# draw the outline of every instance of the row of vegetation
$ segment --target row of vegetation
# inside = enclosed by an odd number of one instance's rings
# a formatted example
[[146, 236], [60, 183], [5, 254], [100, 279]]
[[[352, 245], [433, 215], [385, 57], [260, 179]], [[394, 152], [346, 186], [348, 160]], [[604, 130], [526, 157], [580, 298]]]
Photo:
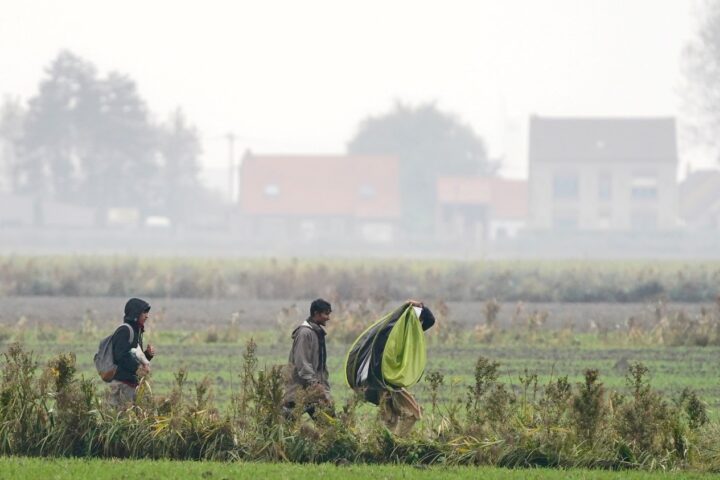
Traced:
[[[582, 318], [564, 322], [554, 327], [547, 327], [552, 315], [547, 311], [519, 302], [512, 307], [509, 320], [503, 324], [498, 320], [503, 307], [495, 298], [484, 302], [473, 320], [461, 323], [450, 319], [448, 305], [442, 301], [435, 301], [432, 307], [438, 322], [428, 335], [429, 345], [445, 347], [475, 345], [513, 345], [518, 344], [555, 347], [587, 345], [610, 346], [640, 346], [697, 347], [720, 346], [720, 295], [713, 305], [703, 305], [696, 313], [688, 313], [684, 308], [672, 308], [663, 300], [646, 305], [634, 315], [627, 318], [618, 318], [616, 323], [607, 322], [599, 323]], [[100, 338], [103, 332], [100, 319], [96, 318], [91, 310], [87, 310], [70, 331], [52, 323], [29, 325], [27, 317], [20, 315], [15, 323], [0, 324], [0, 345], [13, 342], [32, 343], [66, 343], [75, 341], [77, 332], [86, 338]], [[147, 327], [147, 333], [154, 339], [172, 343], [189, 344], [241, 343], [247, 340], [249, 334], [239, 322], [239, 313], [234, 313], [228, 323], [212, 324], [197, 324], [192, 331], [173, 330], [170, 320], [161, 308]], [[340, 344], [349, 345], [374, 321], [393, 307], [391, 302], [355, 301], [347, 302], [339, 301], [333, 303], [336, 311], [328, 329], [330, 338]], [[295, 305], [276, 311], [274, 321], [266, 322], [262, 333], [254, 332], [270, 339], [276, 344], [285, 346], [289, 333], [306, 312]]]
[[[593, 338], [605, 345], [665, 346], [674, 347], [684, 346], [693, 347], [720, 346], [720, 296], [718, 296], [713, 307], [702, 306], [698, 314], [689, 314], [684, 309], [674, 310], [669, 308], [666, 301], [660, 300], [654, 303], [652, 317], [644, 321], [632, 315], [622, 324], [615, 325], [590, 323], [584, 330], [587, 334], [580, 336], [575, 331], [576, 326], [574, 322], [567, 323], [555, 330], [544, 327], [550, 315], [545, 311], [535, 309], [528, 311], [522, 303], [518, 303], [512, 316], [510, 328], [500, 328], [497, 319], [501, 306], [496, 300], [486, 301], [484, 307], [484, 320], [475, 325], [470, 338], [484, 344], [504, 344], [520, 341], [527, 345], [538, 344], [562, 345], [577, 344], [580, 338]], [[451, 326], [450, 331], [443, 332], [447, 341], [462, 336], [459, 330]]]
[[188, 382], [187, 372], [180, 369], [167, 396], [153, 395], [149, 383], [141, 386], [137, 406], [118, 413], [107, 407], [95, 381], [77, 377], [74, 354], [60, 354], [40, 369], [34, 356], [15, 343], [4, 354], [0, 390], [0, 455], [105, 457], [309, 462], [584, 467], [616, 469], [681, 469], [720, 470], [720, 425], [709, 417], [707, 407], [692, 390], [686, 389], [669, 399], [650, 386], [647, 367], [639, 363], [631, 364], [626, 374], [627, 388], [621, 392], [605, 389], [597, 371], [588, 368], [581, 383], [573, 384], [565, 377], [553, 378], [541, 385], [537, 375], [526, 371], [514, 385], [499, 380], [499, 364], [483, 356], [477, 359], [471, 384], [458, 384], [437, 371], [427, 373], [424, 382], [430, 393], [424, 419], [410, 436], [401, 438], [390, 433], [375, 414], [359, 409], [356, 397], [337, 407], [334, 415], [321, 413], [315, 422], [299, 416], [287, 421], [280, 407], [284, 382], [282, 366], [259, 367], [254, 341], [247, 344], [229, 407], [221, 411], [215, 406], [210, 381]]
[[139, 292], [150, 297], [269, 299], [306, 299], [320, 295], [342, 299], [402, 299], [412, 296], [449, 301], [466, 301], [494, 299], [501, 301], [556, 302], [639, 302], [664, 298], [673, 301], [690, 302], [713, 301], [719, 293], [720, 263], [701, 263], [553, 262], [521, 261], [517, 262], [349, 261], [252, 260], [206, 259], [142, 259], [127, 257], [6, 257], [0, 259], [0, 295], [115, 296], [124, 296]]

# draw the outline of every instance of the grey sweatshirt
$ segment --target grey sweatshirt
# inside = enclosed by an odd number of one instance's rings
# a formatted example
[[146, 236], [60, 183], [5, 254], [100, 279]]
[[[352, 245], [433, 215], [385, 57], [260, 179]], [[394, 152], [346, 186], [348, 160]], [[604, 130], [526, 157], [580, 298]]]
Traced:
[[289, 356], [289, 368], [284, 403], [295, 402], [297, 391], [302, 388], [307, 388], [318, 383], [324, 392], [325, 400], [331, 401], [330, 393], [329, 378], [326, 361], [325, 330], [320, 326], [312, 322], [308, 319], [292, 331], [293, 344]]

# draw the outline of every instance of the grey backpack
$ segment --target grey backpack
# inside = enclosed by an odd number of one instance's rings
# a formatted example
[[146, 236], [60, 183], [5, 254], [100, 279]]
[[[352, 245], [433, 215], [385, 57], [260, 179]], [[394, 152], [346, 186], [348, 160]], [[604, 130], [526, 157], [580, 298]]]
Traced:
[[95, 354], [94, 359], [95, 366], [99, 374], [103, 381], [108, 382], [112, 381], [117, 370], [117, 366], [114, 362], [113, 353], [113, 339], [118, 330], [124, 326], [128, 328], [130, 332], [130, 343], [131, 345], [134, 338], [134, 332], [132, 327], [126, 323], [122, 323], [113, 333], [102, 340], [99, 345], [98, 352]]

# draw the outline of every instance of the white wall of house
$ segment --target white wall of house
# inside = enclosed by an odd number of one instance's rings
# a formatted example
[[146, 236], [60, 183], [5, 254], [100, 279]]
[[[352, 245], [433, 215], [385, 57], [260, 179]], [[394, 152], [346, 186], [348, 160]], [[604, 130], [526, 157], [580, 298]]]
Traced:
[[392, 243], [395, 238], [394, 226], [392, 222], [374, 221], [368, 221], [362, 223], [360, 226], [360, 231], [362, 239], [368, 243], [387, 244]]
[[535, 229], [626, 230], [666, 230], [678, 227], [677, 162], [595, 162], [579, 161], [575, 162], [531, 162], [529, 176], [530, 214], [530, 228]]
[[488, 227], [491, 240], [501, 240], [516, 237], [520, 231], [526, 227], [526, 223], [524, 220], [508, 219], [491, 219]]
[[83, 228], [94, 227], [96, 218], [96, 211], [92, 208], [68, 204], [53, 202], [43, 202], [42, 208], [43, 214], [43, 222], [45, 226], [52, 227]]
[[23, 196], [0, 193], [0, 227], [7, 226], [25, 226], [32, 225], [34, 221], [35, 209], [34, 199], [29, 196]]

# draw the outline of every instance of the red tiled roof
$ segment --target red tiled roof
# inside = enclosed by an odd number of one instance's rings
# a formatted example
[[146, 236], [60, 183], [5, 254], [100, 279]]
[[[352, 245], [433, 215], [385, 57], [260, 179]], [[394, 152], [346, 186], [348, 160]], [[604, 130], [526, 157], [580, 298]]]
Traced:
[[347, 216], [361, 218], [398, 218], [400, 214], [399, 171], [398, 158], [390, 156], [350, 156], [250, 155], [244, 157], [241, 169], [240, 207], [244, 213], [252, 215], [301, 216]]
[[491, 192], [490, 183], [487, 178], [481, 177], [440, 177], [437, 182], [437, 199], [439, 204], [486, 204], [490, 202], [491, 196]]
[[492, 201], [491, 201], [493, 218], [502, 219], [527, 219], [529, 208], [528, 183], [524, 180], [516, 180], [496, 178], [491, 180]]
[[438, 203], [442, 205], [486, 205], [490, 206], [493, 218], [500, 219], [526, 219], [528, 214], [528, 186], [526, 180], [515, 180], [492, 177], [453, 177], [439, 177], [437, 184], [437, 195]]

